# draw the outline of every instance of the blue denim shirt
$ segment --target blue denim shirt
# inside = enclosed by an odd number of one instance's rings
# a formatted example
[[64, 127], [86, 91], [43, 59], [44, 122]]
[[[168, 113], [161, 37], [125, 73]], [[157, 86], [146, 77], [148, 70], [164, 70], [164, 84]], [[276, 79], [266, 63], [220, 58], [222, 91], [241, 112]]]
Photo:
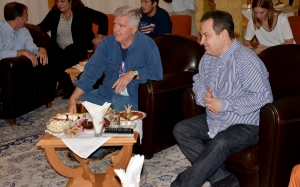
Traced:
[[[114, 35], [110, 35], [102, 40], [99, 44], [95, 52], [89, 60], [85, 66], [84, 73], [81, 75], [80, 80], [76, 80], [76, 86], [82, 89], [86, 93], [92, 91], [92, 87], [95, 83], [102, 75], [104, 72], [105, 76], [103, 81], [103, 85], [100, 85], [98, 89], [99, 96], [103, 99], [107, 101], [111, 100], [114, 94], [114, 90], [112, 86], [118, 78], [120, 65], [121, 65], [122, 59], [120, 47], [120, 43], [116, 41]], [[126, 60], [126, 70], [136, 70], [139, 74], [140, 80], [132, 80], [127, 86], [128, 93], [132, 100], [138, 103], [138, 86], [148, 80], [162, 80], [163, 76], [162, 66], [159, 52], [157, 47], [154, 41], [149, 37], [138, 31], [136, 32], [134, 40], [128, 49]]]

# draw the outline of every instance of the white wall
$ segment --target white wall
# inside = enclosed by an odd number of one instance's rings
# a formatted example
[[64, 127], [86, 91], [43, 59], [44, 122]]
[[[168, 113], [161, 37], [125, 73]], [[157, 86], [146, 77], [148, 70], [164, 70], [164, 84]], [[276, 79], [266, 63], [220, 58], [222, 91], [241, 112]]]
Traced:
[[[44, 18], [48, 12], [48, 0], [0, 0], [0, 21], [4, 20], [3, 10], [6, 3], [14, 1], [19, 2], [25, 4], [28, 8], [28, 23], [37, 24], [41, 22]], [[136, 8], [139, 8], [141, 4], [139, 0], [82, 0], [82, 1], [85, 5], [89, 7], [107, 14], [112, 14], [118, 7], [126, 5]], [[159, 1], [159, 6], [167, 10], [169, 9], [169, 4], [165, 2], [162, 0]]]
[[24, 4], [28, 7], [28, 23], [37, 24], [41, 22], [44, 17], [45, 17], [49, 10], [48, 9], [48, 0], [0, 0], [0, 21], [3, 21], [4, 19], [4, 6], [9, 2], [15, 1]]

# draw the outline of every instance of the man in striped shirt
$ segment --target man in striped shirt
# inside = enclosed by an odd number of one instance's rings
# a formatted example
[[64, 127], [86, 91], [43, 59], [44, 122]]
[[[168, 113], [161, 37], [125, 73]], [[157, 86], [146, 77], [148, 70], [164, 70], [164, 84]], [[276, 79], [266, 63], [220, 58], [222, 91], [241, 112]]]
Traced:
[[[268, 73], [266, 67], [253, 50], [244, 46], [234, 38], [234, 25], [232, 17], [229, 13], [217, 10], [205, 13], [201, 20], [201, 44], [205, 47], [206, 53], [202, 58], [199, 65], [199, 73], [194, 76], [193, 90], [196, 96], [196, 103], [206, 108], [206, 113], [180, 122], [175, 127], [173, 131], [175, 137], [183, 152], [190, 161], [192, 166], [178, 175], [178, 176], [171, 186], [173, 187], [186, 186], [195, 187], [203, 185], [205, 181], [210, 181], [211, 187], [238, 187], [239, 185], [237, 178], [224, 168], [224, 163], [227, 157], [255, 144], [258, 143], [259, 135], [259, 113], [262, 106], [273, 101], [273, 98], [268, 78]], [[211, 140], [206, 146], [203, 140]]]

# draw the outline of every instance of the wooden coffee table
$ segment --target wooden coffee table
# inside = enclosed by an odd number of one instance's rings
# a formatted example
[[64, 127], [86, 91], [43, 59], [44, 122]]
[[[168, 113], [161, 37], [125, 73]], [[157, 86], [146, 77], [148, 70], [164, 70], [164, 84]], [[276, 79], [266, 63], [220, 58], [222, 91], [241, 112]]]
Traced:
[[89, 168], [88, 163], [89, 163], [88, 159], [84, 159], [78, 156], [72, 152], [75, 158], [79, 161], [80, 165], [76, 168], [71, 168], [65, 165], [59, 158], [56, 153], [55, 148], [68, 148], [61, 139], [54, 136], [46, 132], [41, 139], [36, 145], [44, 150], [47, 160], [54, 170], [65, 177], [70, 178], [67, 187], [121, 187], [120, 181], [116, 174], [115, 175], [114, 169], [126, 169], [132, 155], [132, 148], [138, 137], [138, 132], [135, 132], [134, 137], [119, 138], [112, 138], [105, 142], [102, 146], [124, 146], [117, 154], [110, 156], [111, 165], [107, 166], [106, 173], [98, 173], [94, 174]]

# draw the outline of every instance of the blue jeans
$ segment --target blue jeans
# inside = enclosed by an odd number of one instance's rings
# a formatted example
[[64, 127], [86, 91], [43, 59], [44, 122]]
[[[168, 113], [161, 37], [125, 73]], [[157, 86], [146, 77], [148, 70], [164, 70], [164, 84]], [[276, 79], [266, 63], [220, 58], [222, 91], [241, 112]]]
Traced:
[[86, 93], [80, 97], [80, 100], [85, 101], [87, 101], [95, 104], [102, 105], [106, 102], [112, 103], [111, 104], [111, 108], [113, 109], [117, 109], [120, 111], [121, 111], [125, 110], [124, 106], [132, 105], [132, 110], [138, 110], [138, 103], [134, 103], [129, 96], [123, 96], [119, 94], [114, 94], [112, 100], [105, 100], [99, 97], [97, 88], [88, 93]]
[[[203, 185], [206, 180], [210, 181], [211, 184], [231, 175], [231, 173], [225, 169], [224, 165], [225, 159], [236, 153], [257, 143], [258, 143], [259, 133], [259, 127], [254, 125], [240, 124], [236, 124], [229, 127], [225, 130], [220, 132], [212, 139], [207, 134], [209, 130], [206, 119], [206, 113], [177, 123], [173, 130], [173, 133], [182, 151], [192, 164], [192, 166], [179, 174], [170, 186], [175, 187], [194, 187]], [[208, 140], [210, 141], [206, 144], [202, 141]]]
[[[98, 90], [96, 89], [88, 93], [85, 93], [85, 94], [81, 96], [79, 100], [86, 101], [90, 102], [95, 104], [102, 105], [106, 102], [112, 103], [111, 104], [111, 108], [113, 109], [117, 109], [120, 111], [121, 111], [125, 110], [124, 106], [132, 105], [132, 110], [138, 110], [138, 104], [133, 102], [130, 98], [129, 96], [124, 96], [117, 94], [114, 95], [112, 99], [113, 100], [107, 101], [109, 100], [103, 100], [98, 94]], [[93, 157], [97, 157], [104, 152], [104, 148], [98, 148], [92, 155]]]

